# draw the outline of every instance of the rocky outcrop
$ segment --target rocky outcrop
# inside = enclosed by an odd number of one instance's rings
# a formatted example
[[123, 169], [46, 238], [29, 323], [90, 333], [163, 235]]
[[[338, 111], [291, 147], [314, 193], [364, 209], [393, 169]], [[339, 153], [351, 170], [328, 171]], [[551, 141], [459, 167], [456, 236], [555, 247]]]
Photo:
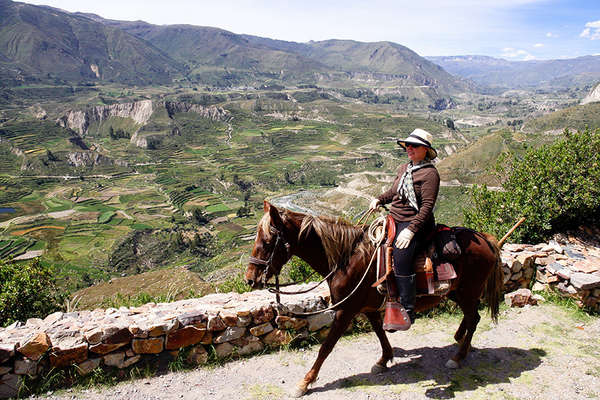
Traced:
[[229, 112], [221, 107], [214, 106], [204, 106], [197, 104], [182, 102], [174, 102], [168, 101], [164, 103], [164, 105], [170, 118], [176, 113], [186, 113], [190, 112], [198, 114], [202, 117], [205, 118], [217, 121], [226, 121], [229, 117]]
[[93, 151], [85, 151], [81, 152], [71, 152], [67, 154], [66, 158], [69, 165], [76, 167], [88, 167], [112, 165], [125, 166], [129, 165], [126, 161], [120, 160], [116, 160]]
[[153, 103], [150, 99], [131, 103], [123, 103], [105, 106], [97, 106], [91, 107], [86, 110], [72, 110], [60, 118], [56, 121], [59, 125], [77, 132], [82, 136], [88, 133], [88, 129], [91, 123], [96, 122], [101, 122], [111, 117], [129, 118], [141, 126], [149, 120], [153, 112]]
[[600, 84], [599, 82], [592, 90], [581, 102], [582, 105], [595, 102], [600, 102]]
[[131, 138], [131, 143], [139, 147], [148, 148], [160, 140], [154, 137], [149, 137], [146, 135], [139, 135], [139, 129], [149, 121], [154, 111], [161, 107], [165, 108], [169, 117], [172, 118], [177, 113], [197, 113], [201, 118], [205, 118], [217, 121], [228, 121], [230, 118], [230, 113], [221, 107], [214, 106], [205, 106], [189, 103], [168, 101], [160, 103], [154, 103], [150, 100], [137, 101], [139, 102], [117, 104], [105, 106], [97, 106], [91, 107], [85, 110], [71, 110], [55, 121], [61, 126], [72, 130], [76, 132], [81, 136], [85, 136], [88, 132], [90, 125], [95, 122], [101, 122], [106, 120], [111, 117], [131, 118], [138, 125], [137, 129], [133, 134]]

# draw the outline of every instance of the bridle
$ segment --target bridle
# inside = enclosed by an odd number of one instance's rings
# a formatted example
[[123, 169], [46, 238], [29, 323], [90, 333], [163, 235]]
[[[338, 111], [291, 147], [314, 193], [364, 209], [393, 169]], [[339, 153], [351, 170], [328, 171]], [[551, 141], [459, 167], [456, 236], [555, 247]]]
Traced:
[[[279, 272], [273, 268], [273, 260], [274, 256], [278, 249], [281, 242], [285, 248], [287, 259], [291, 258], [291, 247], [290, 243], [286, 240], [284, 235], [279, 230], [272, 226], [270, 226], [270, 232], [276, 235], [275, 243], [271, 254], [267, 260], [263, 260], [252, 256], [249, 257], [249, 262], [256, 265], [261, 265], [266, 267], [263, 273], [263, 286], [267, 288], [267, 277], [269, 270], [273, 276], [275, 274], [276, 284], [279, 288]], [[279, 297], [277, 300], [279, 301]]]
[[[275, 245], [267, 261], [249, 255], [249, 263], [265, 266], [263, 274], [263, 286], [267, 288], [270, 293], [275, 293], [277, 305], [281, 305], [280, 298], [280, 294], [302, 294], [313, 290], [331, 277], [337, 270], [337, 266], [331, 269], [330, 273], [314, 286], [308, 289], [294, 292], [286, 292], [280, 291], [279, 276], [280, 271], [276, 271], [273, 267], [273, 258], [281, 242], [285, 248], [288, 261], [291, 257], [291, 244], [286, 240], [284, 235], [279, 230], [270, 225], [270, 232], [276, 235]], [[324, 309], [311, 312], [293, 312], [291, 313], [300, 316], [307, 316], [319, 314], [334, 309], [343, 303], [354, 294], [364, 281], [369, 271], [381, 243], [381, 240], [372, 255], [363, 275], [358, 284], [349, 294], [340, 301]], [[267, 284], [267, 280], [268, 270], [275, 276], [275, 289]], [[296, 283], [284, 284], [286, 286], [296, 284]]]

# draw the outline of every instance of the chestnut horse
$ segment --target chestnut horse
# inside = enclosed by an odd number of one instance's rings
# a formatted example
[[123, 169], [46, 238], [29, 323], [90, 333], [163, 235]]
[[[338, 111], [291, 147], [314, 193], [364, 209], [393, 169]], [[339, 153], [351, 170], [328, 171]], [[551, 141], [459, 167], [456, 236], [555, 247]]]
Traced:
[[[258, 225], [256, 239], [245, 275], [246, 282], [253, 288], [261, 288], [275, 274], [279, 274], [283, 265], [294, 255], [306, 261], [315, 271], [323, 276], [333, 273], [328, 279], [332, 305], [350, 294], [359, 283], [371, 259], [374, 247], [368, 239], [364, 229], [329, 217], [318, 217], [277, 208], [266, 201], [264, 205], [265, 213]], [[464, 316], [454, 336], [455, 340], [460, 344], [457, 352], [445, 365], [450, 368], [457, 368], [468, 352], [473, 334], [480, 319], [478, 308], [482, 295], [487, 302], [493, 320], [497, 320], [500, 292], [503, 284], [499, 251], [496, 239], [492, 236], [465, 229], [456, 231], [456, 237], [463, 253], [454, 263], [458, 278], [454, 280], [449, 297], [458, 304]], [[381, 308], [385, 298], [371, 285], [376, 279], [375, 268], [371, 267], [360, 287], [344, 302], [335, 308], [335, 317], [328, 335], [321, 346], [315, 363], [298, 385], [296, 396], [301, 396], [307, 392], [309, 384], [315, 381], [322, 365], [338, 340], [358, 313], [365, 313], [381, 344], [382, 354], [372, 368], [373, 374], [387, 369], [387, 362], [393, 360], [393, 350], [382, 327]], [[422, 311], [437, 305], [442, 297], [433, 296], [417, 297], [416, 311]]]

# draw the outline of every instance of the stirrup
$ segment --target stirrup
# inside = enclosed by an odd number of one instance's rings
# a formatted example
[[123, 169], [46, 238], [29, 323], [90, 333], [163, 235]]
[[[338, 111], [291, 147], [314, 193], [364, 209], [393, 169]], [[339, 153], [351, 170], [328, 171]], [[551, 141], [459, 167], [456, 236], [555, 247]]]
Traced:
[[395, 301], [389, 301], [386, 303], [385, 314], [383, 324], [383, 329], [388, 332], [403, 331], [408, 330], [411, 326], [411, 319], [406, 310], [399, 302]]

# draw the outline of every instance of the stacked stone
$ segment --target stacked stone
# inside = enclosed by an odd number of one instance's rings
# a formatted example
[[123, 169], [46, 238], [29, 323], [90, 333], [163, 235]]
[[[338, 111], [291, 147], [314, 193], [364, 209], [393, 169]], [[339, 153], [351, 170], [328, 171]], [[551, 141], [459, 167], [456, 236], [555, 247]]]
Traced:
[[508, 244], [503, 247], [502, 254], [504, 281], [506, 291], [529, 287], [535, 278], [534, 290], [541, 290], [547, 287], [555, 289], [562, 294], [576, 299], [579, 305], [595, 309], [600, 309], [600, 248], [588, 245], [573, 239], [560, 244], [554, 240], [536, 245], [518, 244]]
[[[57, 312], [43, 319], [31, 318], [24, 323], [16, 323], [4, 329], [0, 328], [0, 398], [15, 396], [21, 384], [23, 375], [38, 376], [52, 368], [62, 368], [74, 366], [82, 376], [101, 366], [126, 368], [146, 358], [165, 353], [174, 357], [181, 348], [188, 348], [187, 362], [199, 365], [208, 361], [208, 346], [213, 346], [218, 357], [245, 355], [263, 350], [265, 346], [276, 347], [307, 336], [313, 331], [322, 338], [333, 320], [334, 311], [329, 311], [309, 317], [296, 317], [289, 312], [307, 312], [321, 310], [327, 307], [329, 294], [326, 286], [312, 292], [295, 296], [283, 296], [281, 305], [275, 304], [274, 295], [265, 290], [246, 293], [211, 294], [202, 298], [159, 304], [151, 303], [138, 307], [116, 309], [112, 308], [67, 313]], [[290, 290], [306, 289], [306, 285], [299, 285]]]

